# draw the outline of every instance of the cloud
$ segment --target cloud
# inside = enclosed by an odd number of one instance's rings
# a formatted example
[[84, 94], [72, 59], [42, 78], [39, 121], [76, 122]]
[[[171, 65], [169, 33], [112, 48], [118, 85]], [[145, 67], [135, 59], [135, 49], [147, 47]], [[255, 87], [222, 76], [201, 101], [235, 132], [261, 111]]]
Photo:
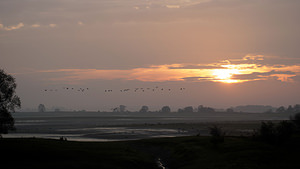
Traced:
[[236, 64], [229, 62], [220, 61], [220, 62], [208, 64], [186, 64], [152, 65], [148, 67], [143, 67], [125, 70], [113, 69], [115, 70], [97, 69], [66, 69], [50, 70], [40, 71], [40, 73], [56, 74], [58, 73], [62, 75], [49, 78], [47, 75], [49, 81], [73, 81], [95, 80], [99, 79], [110, 80], [117, 79], [130, 80], [134, 80], [146, 82], [180, 81], [207, 81], [227, 83], [241, 83], [250, 81], [265, 80], [275, 79], [280, 81], [291, 82], [295, 77], [300, 75], [300, 64], [290, 65], [272, 66], [260, 64], [250, 64], [246, 63]]
[[182, 79], [186, 81], [192, 81], [196, 82], [199, 81], [203, 81], [216, 80], [212, 77], [205, 77], [199, 76], [197, 77], [183, 77]]
[[38, 28], [42, 26], [39, 24], [34, 24], [30, 26], [33, 28]]
[[271, 70], [273, 71], [265, 72], [255, 72], [248, 74], [236, 74], [231, 77], [231, 79], [242, 80], [252, 81], [257, 80], [265, 80], [270, 78], [274, 78], [274, 76], [277, 80], [284, 81], [289, 81], [293, 80], [291, 78], [297, 75], [295, 74], [297, 73], [290, 71], [281, 71]]
[[245, 55], [247, 56], [243, 57], [243, 60], [260, 60], [258, 61], [263, 60], [264, 60], [264, 55]]
[[57, 24], [49, 24], [49, 27], [53, 28], [57, 27]]
[[166, 5], [167, 8], [174, 9], [179, 9], [180, 7], [180, 5]]
[[2, 29], [3, 30], [10, 31], [19, 29], [25, 26], [24, 25], [21, 21], [19, 24], [10, 26], [5, 26], [2, 24], [0, 24], [0, 31]]
[[219, 65], [183, 65], [185, 66], [180, 65], [178, 66], [173, 66], [168, 68], [171, 69], [227, 69], [223, 67], [222, 67]]

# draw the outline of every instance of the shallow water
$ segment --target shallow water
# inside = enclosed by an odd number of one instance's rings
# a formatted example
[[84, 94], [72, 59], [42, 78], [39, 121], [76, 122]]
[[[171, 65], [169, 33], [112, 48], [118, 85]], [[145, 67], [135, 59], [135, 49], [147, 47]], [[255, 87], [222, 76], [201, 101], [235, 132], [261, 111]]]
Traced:
[[[80, 141], [113, 141], [139, 139], [157, 137], [172, 137], [188, 135], [195, 135], [199, 134], [204, 135], [208, 135], [207, 126], [195, 126], [189, 125], [182, 129], [182, 124], [213, 123], [227, 122], [229, 124], [235, 122], [256, 121], [258, 122], [264, 120], [288, 120], [291, 114], [283, 113], [271, 113], [267, 114], [257, 113], [126, 113], [82, 112], [47, 112], [43, 113], [33, 112], [22, 112], [12, 114], [15, 120], [16, 131], [12, 132], [4, 137], [37, 137], [58, 139], [63, 136], [69, 140]], [[236, 130], [245, 131], [250, 131], [252, 128], [236, 128]]]

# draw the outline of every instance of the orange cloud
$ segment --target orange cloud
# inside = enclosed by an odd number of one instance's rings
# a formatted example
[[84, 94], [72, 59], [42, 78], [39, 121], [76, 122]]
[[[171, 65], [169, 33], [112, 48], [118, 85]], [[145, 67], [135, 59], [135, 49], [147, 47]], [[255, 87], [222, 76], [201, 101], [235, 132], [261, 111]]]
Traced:
[[25, 26], [24, 25], [21, 21], [19, 24], [10, 26], [5, 26], [2, 24], [0, 24], [0, 31], [2, 29], [7, 31], [16, 30], [21, 28]]
[[[147, 67], [124, 70], [117, 70], [119, 69], [112, 70], [90, 69], [63, 69], [40, 71], [44, 73], [51, 73], [60, 72], [63, 74], [58, 77], [49, 78], [48, 80], [55, 81], [78, 81], [102, 79], [107, 80], [119, 79], [128, 80], [135, 80], [147, 82], [179, 81], [208, 81], [228, 83], [239, 83], [251, 81], [274, 79], [287, 82], [292, 82], [294, 77], [300, 75], [300, 65], [277, 65], [271, 66], [258, 63], [243, 63], [233, 64], [228, 61], [221, 61], [221, 62], [209, 64], [181, 64], [159, 65], [154, 65]], [[253, 57], [248, 56], [242, 60], [253, 60], [262, 61], [264, 57], [260, 55]]]

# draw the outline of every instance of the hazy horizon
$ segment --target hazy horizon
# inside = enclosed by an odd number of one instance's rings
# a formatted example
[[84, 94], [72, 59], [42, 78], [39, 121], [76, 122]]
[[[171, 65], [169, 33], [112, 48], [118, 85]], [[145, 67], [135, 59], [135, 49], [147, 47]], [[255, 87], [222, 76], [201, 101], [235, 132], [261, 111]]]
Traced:
[[141, 106], [146, 105], [153, 111], [167, 105], [175, 110], [188, 106], [194, 107], [201, 105], [223, 109], [240, 105], [269, 105], [275, 107], [300, 104], [300, 49], [298, 45], [300, 41], [300, 1], [288, 0], [167, 0], [160, 1], [150, 0], [143, 1], [135, 0], [101, 0], [97, 1], [63, 0], [1, 0], [0, 5], [0, 68], [16, 78], [17, 85], [17, 93], [20, 97], [22, 102], [22, 110], [31, 109], [36, 109], [39, 104], [44, 104], [47, 108], [62, 107], [73, 110], [95, 110], [106, 111], [121, 105], [126, 105], [129, 110], [138, 110]]

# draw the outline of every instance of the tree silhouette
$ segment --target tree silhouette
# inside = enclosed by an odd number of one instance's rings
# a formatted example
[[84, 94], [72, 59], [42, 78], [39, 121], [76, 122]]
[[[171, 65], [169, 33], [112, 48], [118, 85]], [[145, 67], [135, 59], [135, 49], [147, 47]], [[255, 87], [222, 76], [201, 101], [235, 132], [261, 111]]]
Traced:
[[193, 112], [193, 107], [191, 106], [187, 106], [189, 107], [185, 107], [183, 111], [186, 112]]
[[290, 118], [296, 126], [298, 130], [299, 133], [300, 127], [300, 112], [296, 113], [295, 115], [290, 117]]
[[268, 143], [276, 144], [280, 144], [284, 143], [290, 139], [293, 134], [295, 130], [294, 124], [289, 121], [281, 121], [280, 123], [276, 124], [270, 121], [266, 122], [262, 122], [261, 126], [260, 127], [258, 135], [260, 139], [261, 140]]
[[198, 112], [202, 112], [200, 113], [205, 112], [215, 112], [215, 110], [213, 108], [209, 107], [204, 107], [203, 105], [199, 105], [198, 108]]
[[46, 110], [45, 105], [43, 104], [39, 104], [38, 109], [39, 112], [45, 112]]
[[290, 113], [294, 112], [294, 109], [290, 104], [286, 110], [286, 112]]
[[12, 76], [5, 73], [4, 70], [0, 69], [0, 134], [4, 133], [5, 134], [10, 130], [16, 129], [14, 127], [14, 120], [12, 116], [11, 117], [11, 112], [15, 112], [15, 108], [19, 108], [21, 107], [21, 103], [19, 97], [15, 94], [15, 90], [17, 86], [15, 82], [15, 80]]
[[142, 107], [139, 112], [143, 113], [148, 112], [149, 109], [148, 106], [142, 106]]
[[234, 111], [234, 109], [232, 108], [227, 108], [226, 111], [228, 113], [233, 113]]
[[282, 113], [286, 111], [284, 106], [280, 106], [280, 107], [276, 109], [277, 114], [278, 113]]
[[294, 110], [296, 113], [300, 112], [300, 104], [296, 104], [295, 106], [294, 104]]
[[126, 106], [124, 105], [120, 105], [119, 108], [120, 113], [121, 112], [125, 112]]
[[214, 146], [216, 146], [220, 143], [223, 143], [224, 142], [224, 138], [226, 133], [222, 130], [222, 128], [216, 125], [211, 126], [213, 127], [209, 127], [210, 132], [208, 133], [210, 133], [212, 137], [211, 136], [210, 142], [214, 144]]
[[165, 106], [161, 108], [163, 109], [161, 111], [165, 113], [171, 112], [171, 110], [169, 106]]

